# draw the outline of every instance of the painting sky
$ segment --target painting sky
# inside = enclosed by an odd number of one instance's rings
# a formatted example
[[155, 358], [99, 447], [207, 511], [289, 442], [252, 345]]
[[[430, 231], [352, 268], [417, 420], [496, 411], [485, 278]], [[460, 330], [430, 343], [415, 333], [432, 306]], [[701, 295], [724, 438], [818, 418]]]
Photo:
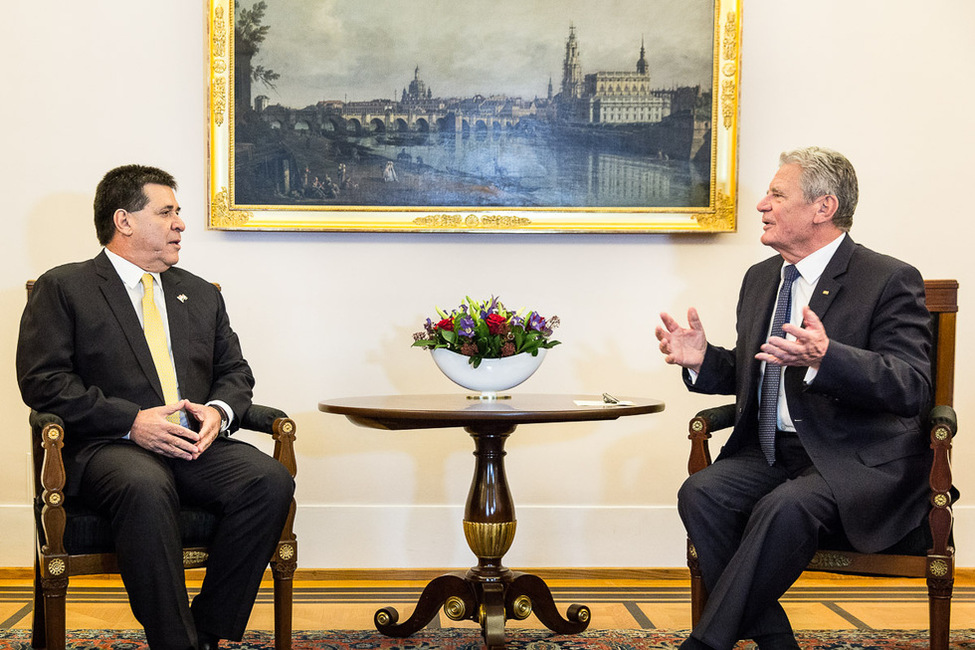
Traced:
[[[558, 94], [569, 27], [575, 25], [583, 74], [601, 71], [635, 70], [642, 39], [645, 43], [652, 83], [656, 89], [691, 84], [710, 90], [712, 69], [713, 0], [269, 0], [264, 22], [271, 29], [254, 62], [281, 74], [274, 90], [256, 84], [253, 95], [267, 94], [271, 103], [300, 108], [324, 100], [361, 101], [380, 98], [398, 100], [419, 66], [419, 77], [432, 89], [433, 97], [468, 97], [476, 94], [518, 96], [528, 99], [546, 96], [549, 78]], [[250, 8], [257, 0], [242, 0], [239, 5]]]

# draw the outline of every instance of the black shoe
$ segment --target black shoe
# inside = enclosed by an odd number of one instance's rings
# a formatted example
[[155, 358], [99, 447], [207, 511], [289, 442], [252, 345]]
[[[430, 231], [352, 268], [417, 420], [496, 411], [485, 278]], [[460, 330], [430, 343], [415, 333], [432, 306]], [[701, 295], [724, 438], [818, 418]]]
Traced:
[[753, 639], [760, 650], [799, 650], [800, 647], [795, 638], [794, 634], [788, 633], [775, 633], [777, 634], [760, 635]]
[[219, 638], [209, 633], [198, 631], [198, 650], [218, 650]]
[[714, 650], [713, 648], [696, 638], [689, 635], [679, 646], [679, 650]]

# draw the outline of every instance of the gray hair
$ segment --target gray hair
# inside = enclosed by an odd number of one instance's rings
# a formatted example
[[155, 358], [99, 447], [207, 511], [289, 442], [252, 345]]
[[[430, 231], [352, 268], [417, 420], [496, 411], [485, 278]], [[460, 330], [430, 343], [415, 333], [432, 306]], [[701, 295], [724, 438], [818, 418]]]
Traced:
[[844, 231], [849, 231], [852, 226], [854, 213], [858, 202], [858, 184], [855, 171], [849, 160], [838, 152], [819, 147], [807, 147], [780, 154], [780, 165], [795, 164], [800, 168], [800, 184], [805, 200], [811, 202], [824, 195], [832, 195], [837, 198], [838, 206], [832, 218], [834, 225]]

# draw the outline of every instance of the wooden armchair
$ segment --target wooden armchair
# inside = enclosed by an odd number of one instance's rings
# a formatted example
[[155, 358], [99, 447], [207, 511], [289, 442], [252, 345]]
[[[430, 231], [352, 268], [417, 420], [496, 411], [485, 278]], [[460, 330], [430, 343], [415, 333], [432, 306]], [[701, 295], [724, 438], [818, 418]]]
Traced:
[[[66, 433], [63, 422], [56, 415], [32, 411], [30, 418], [34, 472], [36, 541], [32, 647], [53, 650], [65, 650], [65, 608], [69, 576], [118, 572], [109, 519], [67, 499], [63, 492], [66, 475], [61, 453]], [[295, 504], [293, 500], [290, 512], [270, 564], [274, 581], [274, 622], [276, 650], [291, 650], [293, 579], [297, 561], [297, 544], [293, 529]], [[280, 410], [254, 404], [242, 417], [241, 428], [271, 434], [275, 442], [274, 455], [294, 476], [296, 472], [294, 448], [295, 423]], [[207, 543], [215, 531], [216, 517], [202, 508], [182, 508], [180, 518], [184, 545], [183, 560], [185, 569], [205, 566], [207, 559]]]
[[[928, 587], [930, 646], [932, 650], [947, 650], [950, 630], [950, 610], [954, 573], [954, 550], [952, 536], [952, 510], [953, 491], [950, 462], [952, 439], [956, 432], [956, 415], [952, 407], [955, 357], [955, 332], [958, 283], [954, 280], [926, 280], [926, 305], [932, 317], [933, 336], [932, 363], [935, 405], [928, 417], [931, 444], [934, 454], [930, 477], [931, 508], [928, 520], [892, 548], [876, 554], [861, 554], [848, 549], [822, 548], [816, 554], [806, 570], [840, 573], [926, 578]], [[707, 442], [713, 432], [734, 426], [735, 404], [700, 411], [689, 423], [691, 446], [687, 472], [692, 474], [712, 463]], [[688, 540], [687, 556], [691, 577], [692, 623], [698, 622], [708, 597], [700, 572], [693, 544]]]
[[[50, 650], [65, 650], [65, 609], [69, 576], [118, 572], [113, 539], [109, 520], [65, 495], [66, 473], [61, 452], [67, 432], [61, 418], [53, 414], [32, 411], [30, 415], [34, 486], [35, 535], [36, 539], [32, 647]], [[290, 650], [292, 637], [293, 576], [297, 563], [297, 543], [293, 528], [296, 502], [292, 499], [291, 508], [270, 564], [274, 583], [274, 626], [276, 650]], [[254, 404], [242, 415], [240, 428], [270, 434], [275, 442], [272, 456], [284, 465], [293, 477], [297, 474], [294, 447], [296, 424], [281, 410]], [[183, 540], [183, 564], [186, 569], [206, 566], [207, 544], [215, 531], [217, 517], [203, 509], [186, 507], [180, 510], [180, 523]], [[34, 282], [27, 282], [29, 296]]]

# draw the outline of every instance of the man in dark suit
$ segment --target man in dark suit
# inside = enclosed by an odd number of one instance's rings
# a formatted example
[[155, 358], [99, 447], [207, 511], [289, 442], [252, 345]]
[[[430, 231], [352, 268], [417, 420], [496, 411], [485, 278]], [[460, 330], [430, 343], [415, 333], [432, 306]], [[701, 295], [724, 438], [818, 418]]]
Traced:
[[[153, 649], [215, 648], [220, 638], [241, 639], [262, 577], [288, 513], [294, 488], [293, 479], [281, 464], [247, 443], [229, 438], [250, 405], [254, 380], [231, 325], [219, 290], [204, 280], [176, 267], [184, 228], [172, 175], [156, 168], [131, 165], [109, 171], [98, 185], [94, 203], [96, 234], [105, 249], [93, 259], [55, 268], [38, 278], [22, 319], [17, 354], [18, 379], [24, 401], [35, 410], [55, 413], [65, 421], [66, 494], [111, 517], [120, 571], [133, 610]], [[219, 516], [218, 530], [209, 548], [208, 570], [200, 592], [190, 607], [186, 590], [177, 513], [181, 503], [205, 508]]]
[[[858, 197], [856, 175], [850, 162], [838, 153], [815, 147], [784, 153], [767, 193], [757, 206], [765, 226], [761, 240], [779, 254], [748, 269], [742, 284], [737, 311], [737, 344], [732, 351], [708, 343], [696, 309], [689, 309], [687, 329], [666, 313], [655, 333], [667, 362], [681, 366], [688, 389], [706, 394], [736, 394], [736, 423], [716, 462], [687, 479], [678, 494], [678, 509], [698, 556], [709, 599], [699, 622], [681, 647], [729, 649], [740, 639], [754, 639], [762, 650], [798, 647], [787, 617], [778, 600], [809, 563], [822, 537], [842, 535], [859, 551], [876, 552], [893, 545], [924, 520], [927, 507], [926, 475], [931, 453], [919, 422], [931, 400], [929, 315], [925, 306], [923, 279], [914, 267], [856, 244], [848, 235]], [[778, 332], [772, 313], [778, 309], [785, 320]]]

